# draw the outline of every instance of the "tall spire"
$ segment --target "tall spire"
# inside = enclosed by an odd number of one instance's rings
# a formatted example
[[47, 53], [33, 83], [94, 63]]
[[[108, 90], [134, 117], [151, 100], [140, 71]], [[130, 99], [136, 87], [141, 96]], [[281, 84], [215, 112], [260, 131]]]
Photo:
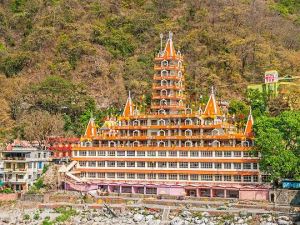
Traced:
[[134, 107], [134, 106], [133, 102], [131, 98], [131, 94], [129, 90], [127, 101], [124, 108], [123, 115], [124, 116], [128, 117], [129, 116], [133, 115]]
[[216, 100], [215, 99], [214, 89], [212, 86], [211, 90], [211, 94], [207, 104], [203, 113], [204, 116], [221, 116], [221, 112], [218, 105], [217, 104]]
[[248, 118], [245, 129], [244, 134], [248, 137], [253, 137], [253, 126], [254, 122], [252, 114], [252, 110], [250, 106], [250, 110]]
[[97, 131], [95, 121], [92, 115], [92, 114], [91, 112], [91, 117], [86, 128], [85, 134], [84, 136], [88, 138], [94, 137], [97, 133]]
[[169, 35], [168, 40], [167, 40], [165, 48], [163, 54], [163, 56], [168, 57], [174, 57], [176, 56], [176, 52], [174, 47], [172, 38], [173, 36], [173, 34], [170, 30]]

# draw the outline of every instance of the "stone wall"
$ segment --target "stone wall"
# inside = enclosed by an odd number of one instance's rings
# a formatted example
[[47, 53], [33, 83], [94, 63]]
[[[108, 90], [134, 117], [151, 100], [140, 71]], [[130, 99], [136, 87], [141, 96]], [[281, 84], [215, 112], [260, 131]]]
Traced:
[[21, 196], [21, 200], [24, 201], [40, 202], [42, 203], [45, 202], [45, 195], [43, 194], [22, 194]]
[[13, 193], [9, 194], [0, 194], [0, 201], [12, 201], [17, 200], [18, 196], [18, 194], [16, 193]]
[[289, 205], [296, 206], [300, 206], [300, 190], [294, 190], [280, 189], [276, 189], [278, 190], [274, 190], [270, 191], [270, 194], [269, 198], [271, 202], [273, 198], [274, 199], [273, 202], [275, 202], [277, 204]]

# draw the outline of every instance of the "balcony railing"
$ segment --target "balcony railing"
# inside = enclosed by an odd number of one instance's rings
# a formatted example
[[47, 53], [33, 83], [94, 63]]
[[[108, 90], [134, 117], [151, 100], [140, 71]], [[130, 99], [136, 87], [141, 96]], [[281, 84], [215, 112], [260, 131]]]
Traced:
[[157, 90], [166, 89], [171, 89], [180, 90], [184, 90], [185, 88], [185, 86], [181, 86], [180, 88], [180, 86], [172, 85], [155, 85], [154, 83], [153, 88], [153, 89]]

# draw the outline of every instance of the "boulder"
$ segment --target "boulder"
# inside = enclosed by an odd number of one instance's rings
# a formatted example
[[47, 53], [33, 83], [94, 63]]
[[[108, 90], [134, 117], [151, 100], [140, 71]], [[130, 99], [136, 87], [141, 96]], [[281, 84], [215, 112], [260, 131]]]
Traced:
[[184, 225], [185, 223], [185, 221], [178, 217], [175, 217], [171, 220], [170, 225]]
[[145, 217], [141, 214], [136, 214], [133, 216], [133, 220], [136, 222], [141, 222], [144, 218]]

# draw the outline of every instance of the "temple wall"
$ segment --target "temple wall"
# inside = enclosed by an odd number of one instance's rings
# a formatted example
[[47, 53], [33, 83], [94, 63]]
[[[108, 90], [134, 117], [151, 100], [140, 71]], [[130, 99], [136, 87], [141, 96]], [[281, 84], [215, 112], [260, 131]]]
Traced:
[[170, 195], [181, 196], [185, 194], [185, 191], [183, 187], [158, 187], [157, 189], [157, 193], [160, 194], [165, 194]]
[[268, 200], [269, 196], [269, 190], [265, 189], [266, 190], [240, 190], [239, 193], [239, 199], [246, 200]]

